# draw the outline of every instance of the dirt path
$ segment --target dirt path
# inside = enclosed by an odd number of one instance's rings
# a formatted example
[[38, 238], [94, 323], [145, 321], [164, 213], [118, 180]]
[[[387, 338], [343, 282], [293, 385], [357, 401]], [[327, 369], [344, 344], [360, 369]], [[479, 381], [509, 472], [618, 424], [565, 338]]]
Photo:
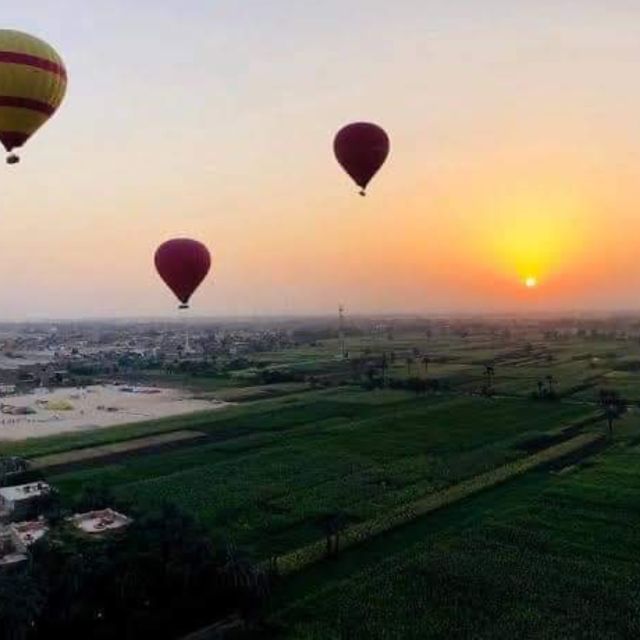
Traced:
[[140, 452], [144, 450], [177, 443], [185, 443], [208, 436], [203, 432], [182, 430], [108, 444], [72, 450], [60, 453], [51, 454], [35, 458], [29, 461], [31, 468], [41, 470], [87, 462], [94, 462], [109, 457], [134, 452]]

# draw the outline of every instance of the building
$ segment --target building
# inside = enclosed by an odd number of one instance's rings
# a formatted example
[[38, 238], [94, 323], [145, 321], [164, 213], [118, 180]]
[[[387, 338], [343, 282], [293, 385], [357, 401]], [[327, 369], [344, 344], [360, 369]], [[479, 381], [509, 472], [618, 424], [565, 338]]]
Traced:
[[50, 495], [51, 491], [51, 486], [44, 482], [39, 481], [32, 483], [14, 486], [0, 487], [0, 514], [7, 516], [13, 520], [21, 520], [28, 519], [31, 514], [42, 504], [43, 499]]
[[27, 548], [45, 536], [49, 529], [47, 522], [43, 517], [39, 517], [37, 520], [25, 521], [12, 524], [8, 527], [24, 548]]
[[13, 531], [8, 527], [0, 527], [0, 568], [10, 565], [14, 565], [27, 559], [26, 549], [15, 535]]
[[37, 520], [21, 522], [2, 527], [0, 527], [0, 568], [4, 566], [15, 565], [27, 559], [27, 553], [28, 547], [36, 542], [46, 535], [49, 529], [48, 525], [42, 517]]
[[69, 519], [78, 529], [85, 533], [93, 535], [106, 533], [123, 529], [129, 525], [132, 521], [130, 518], [109, 508], [92, 511], [80, 514], [76, 514]]

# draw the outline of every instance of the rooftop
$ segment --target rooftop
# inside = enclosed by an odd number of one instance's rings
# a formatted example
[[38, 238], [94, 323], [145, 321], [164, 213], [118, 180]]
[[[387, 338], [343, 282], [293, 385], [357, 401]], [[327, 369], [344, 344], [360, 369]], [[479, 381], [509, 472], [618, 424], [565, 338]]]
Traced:
[[25, 560], [27, 556], [24, 551], [24, 547], [21, 548], [20, 541], [15, 539], [14, 535], [8, 527], [0, 528], [0, 566], [13, 564]]
[[69, 520], [74, 523], [77, 528], [86, 533], [93, 534], [98, 534], [107, 531], [117, 530], [128, 526], [132, 520], [126, 516], [111, 509], [107, 509], [92, 511], [81, 514], [76, 514]]
[[28, 499], [50, 493], [51, 489], [50, 485], [44, 482], [40, 481], [21, 485], [2, 487], [0, 487], [0, 496], [8, 501], [14, 502]]
[[44, 519], [40, 519], [36, 520], [10, 524], [9, 527], [25, 547], [29, 546], [45, 536], [49, 529], [48, 525]]

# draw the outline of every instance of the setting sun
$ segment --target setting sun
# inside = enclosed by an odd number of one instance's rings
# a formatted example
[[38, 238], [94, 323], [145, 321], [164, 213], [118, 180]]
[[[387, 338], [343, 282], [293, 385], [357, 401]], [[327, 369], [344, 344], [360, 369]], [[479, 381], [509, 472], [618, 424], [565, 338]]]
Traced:
[[527, 277], [525, 280], [525, 286], [528, 288], [533, 288], [537, 286], [537, 279], [534, 277]]

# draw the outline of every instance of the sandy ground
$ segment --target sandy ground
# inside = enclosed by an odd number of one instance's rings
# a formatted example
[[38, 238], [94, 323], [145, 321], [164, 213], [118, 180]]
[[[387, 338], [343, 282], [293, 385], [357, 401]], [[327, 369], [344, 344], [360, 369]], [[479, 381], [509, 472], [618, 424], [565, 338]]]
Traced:
[[[61, 389], [51, 392], [42, 389], [27, 395], [11, 395], [0, 398], [0, 404], [15, 407], [30, 407], [36, 412], [25, 415], [12, 415], [0, 412], [0, 440], [18, 440], [80, 430], [99, 428], [210, 409], [220, 408], [227, 404], [214, 400], [193, 399], [187, 392], [174, 389], [154, 389], [155, 393], [125, 392], [124, 387], [113, 385], [96, 385], [78, 389]], [[47, 402], [55, 407], [57, 403], [73, 407], [67, 410], [47, 407]], [[138, 392], [142, 388], [133, 388]]]

